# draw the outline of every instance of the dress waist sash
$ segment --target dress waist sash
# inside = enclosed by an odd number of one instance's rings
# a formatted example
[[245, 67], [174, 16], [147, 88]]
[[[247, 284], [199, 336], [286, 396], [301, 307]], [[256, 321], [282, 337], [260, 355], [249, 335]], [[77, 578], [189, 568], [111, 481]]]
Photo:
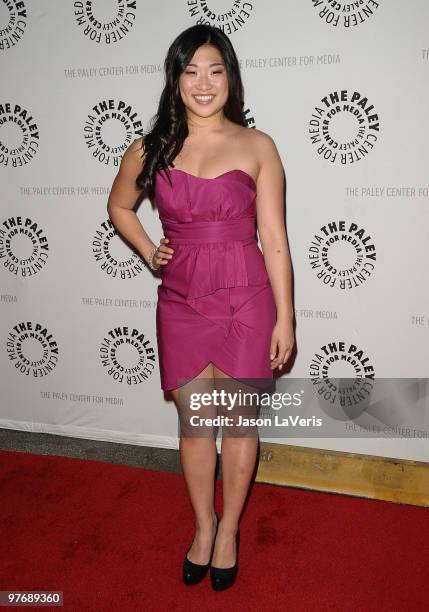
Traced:
[[[244, 217], [245, 218], [216, 221], [176, 222], [164, 219], [162, 225], [165, 237], [169, 238], [168, 246], [181, 245], [194, 245], [186, 256], [182, 255], [181, 263], [163, 275], [164, 286], [180, 293], [186, 297], [189, 304], [207, 314], [202, 303], [198, 305], [199, 299], [222, 288], [245, 287], [249, 285], [249, 274], [245, 250], [254, 247], [258, 253], [249, 254], [258, 269], [253, 271], [253, 278], [258, 277], [261, 283], [266, 282], [266, 272], [262, 256], [257, 246], [256, 231], [256, 216]], [[174, 266], [174, 254], [172, 262]]]
[[257, 237], [255, 235], [256, 229], [255, 216], [241, 218], [237, 219], [214, 221], [177, 222], [166, 220], [161, 221], [165, 237], [169, 238], [171, 242], [179, 243], [200, 244], [210, 242], [247, 241]]

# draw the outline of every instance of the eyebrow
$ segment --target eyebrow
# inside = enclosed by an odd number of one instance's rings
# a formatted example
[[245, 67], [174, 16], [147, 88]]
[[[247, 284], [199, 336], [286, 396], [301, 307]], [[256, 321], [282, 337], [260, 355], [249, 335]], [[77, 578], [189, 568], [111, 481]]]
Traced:
[[[216, 66], [222, 66], [226, 65], [224, 63], [216, 62], [217, 63], [213, 63], [209, 65], [209, 67]], [[193, 63], [189, 63], [188, 66], [193, 66], [197, 67], [198, 65]]]

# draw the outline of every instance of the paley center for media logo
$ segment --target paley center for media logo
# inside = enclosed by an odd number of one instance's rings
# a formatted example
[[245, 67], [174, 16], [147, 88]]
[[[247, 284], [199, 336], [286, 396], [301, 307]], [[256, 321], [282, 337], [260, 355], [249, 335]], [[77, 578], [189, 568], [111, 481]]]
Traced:
[[[120, 251], [122, 246], [118, 233], [110, 218], [100, 224], [92, 238], [92, 252], [95, 259], [103, 272], [112, 278], [118, 278], [123, 280], [134, 278], [146, 270], [147, 265], [137, 252], [126, 247], [122, 247], [122, 256]], [[126, 248], [126, 253], [123, 252]]]
[[[23, 0], [3, 0], [3, 12], [1, 14], [0, 45], [0, 52], [11, 48], [15, 46], [20, 42], [26, 31], [28, 26], [27, 22], [28, 20], [27, 9]], [[8, 12], [6, 13], [4, 9]]]
[[125, 325], [120, 325], [107, 331], [102, 341], [99, 351], [99, 356], [102, 366], [110, 377], [117, 382], [131, 386], [145, 382], [152, 375], [156, 365], [156, 354], [152, 342], [147, 335], [139, 329], [129, 327]]
[[6, 219], [0, 224], [0, 265], [10, 273], [15, 276], [22, 278], [28, 278], [35, 275], [46, 265], [49, 254], [49, 245], [43, 226], [33, 218], [18, 216], [13, 216]]
[[[75, 19], [77, 24], [86, 38], [98, 44], [102, 44], [109, 45], [120, 42], [129, 33], [135, 22], [136, 18], [137, 4], [136, 0], [116, 0], [115, 3], [107, 2], [109, 3], [96, 2], [93, 0], [86, 0], [84, 1], [75, 1], [73, 5]], [[112, 3], [116, 5], [115, 10], [112, 10]]]
[[367, 229], [352, 221], [339, 220], [330, 222], [320, 227], [318, 232], [312, 237], [308, 253], [309, 263], [317, 278], [326, 286], [346, 290], [360, 286], [368, 280], [374, 272], [377, 254], [376, 248], [373, 240]]
[[380, 120], [373, 104], [366, 95], [356, 90], [341, 89], [343, 90], [334, 91], [323, 97], [313, 110], [308, 129], [310, 140], [318, 155], [325, 160], [333, 164], [349, 165], [361, 160], [369, 155], [379, 138], [380, 132]]
[[379, 8], [380, 2], [373, 0], [311, 0], [313, 6], [317, 11], [319, 18], [324, 22], [333, 27], [340, 27], [349, 28], [358, 26], [365, 22], [372, 17], [377, 9]]
[[342, 340], [333, 340], [320, 347], [315, 353], [311, 361], [309, 374], [311, 379], [333, 378], [335, 374], [334, 370], [336, 366], [341, 366], [345, 365], [350, 373], [347, 378], [369, 378], [373, 379], [375, 375], [375, 369], [369, 357], [363, 349], [355, 343]]
[[30, 111], [18, 103], [0, 102], [0, 164], [13, 167], [21, 167], [26, 165], [32, 161], [39, 148], [39, 129]]
[[342, 339], [329, 341], [316, 350], [310, 362], [309, 375], [313, 387], [313, 391], [318, 400], [319, 404], [327, 414], [338, 416], [338, 408], [341, 414], [345, 410], [349, 418], [355, 410], [359, 411], [363, 401], [370, 397], [375, 378], [375, 368], [365, 350], [357, 344]]
[[194, 0], [191, 2], [187, 1], [186, 4], [190, 16], [194, 19], [196, 24], [201, 24], [212, 25], [222, 30], [225, 34], [230, 35], [242, 28], [250, 18], [254, 9], [254, 2], [250, 2], [246, 0]]
[[143, 128], [142, 123], [133, 107], [123, 100], [106, 99], [98, 102], [92, 109], [86, 118], [84, 128], [84, 139], [87, 147], [95, 158], [102, 164], [117, 167], [119, 166], [124, 152], [132, 142], [143, 135]]
[[59, 348], [56, 340], [51, 330], [46, 326], [40, 322], [28, 321], [24, 321], [15, 325], [10, 331], [6, 340], [6, 350], [8, 358], [16, 370], [22, 375], [37, 378], [49, 375], [57, 365], [59, 358]]

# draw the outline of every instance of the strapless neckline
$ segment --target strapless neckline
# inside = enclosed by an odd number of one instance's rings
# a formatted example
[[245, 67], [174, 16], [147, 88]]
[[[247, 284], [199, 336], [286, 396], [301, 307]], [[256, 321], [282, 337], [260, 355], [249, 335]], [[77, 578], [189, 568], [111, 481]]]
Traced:
[[240, 173], [249, 178], [254, 188], [255, 192], [257, 188], [256, 183], [254, 179], [250, 174], [243, 170], [239, 169], [235, 169], [229, 170], [217, 176], [212, 178], [202, 177], [197, 176], [190, 173], [181, 169], [175, 168], [169, 168], [170, 171], [174, 171], [182, 173], [190, 177], [198, 180], [207, 181], [214, 181], [221, 178], [234, 173]]

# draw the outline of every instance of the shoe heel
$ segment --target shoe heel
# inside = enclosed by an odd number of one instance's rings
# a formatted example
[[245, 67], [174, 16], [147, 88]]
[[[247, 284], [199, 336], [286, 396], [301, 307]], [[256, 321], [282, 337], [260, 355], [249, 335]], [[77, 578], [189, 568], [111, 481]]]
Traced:
[[240, 537], [239, 529], [236, 534], [236, 561], [233, 567], [227, 568], [218, 568], [214, 566], [210, 565], [210, 575], [212, 587], [215, 591], [222, 591], [228, 588], [232, 587], [236, 579], [238, 571], [238, 561]]
[[197, 584], [201, 582], [205, 577], [210, 566], [211, 559], [213, 554], [214, 546], [219, 520], [218, 516], [215, 511], [216, 519], [216, 529], [211, 550], [210, 559], [208, 563], [203, 565], [194, 563], [187, 558], [187, 554], [192, 546], [192, 542], [187, 551], [183, 562], [182, 573], [182, 581], [185, 585], [192, 586]]

